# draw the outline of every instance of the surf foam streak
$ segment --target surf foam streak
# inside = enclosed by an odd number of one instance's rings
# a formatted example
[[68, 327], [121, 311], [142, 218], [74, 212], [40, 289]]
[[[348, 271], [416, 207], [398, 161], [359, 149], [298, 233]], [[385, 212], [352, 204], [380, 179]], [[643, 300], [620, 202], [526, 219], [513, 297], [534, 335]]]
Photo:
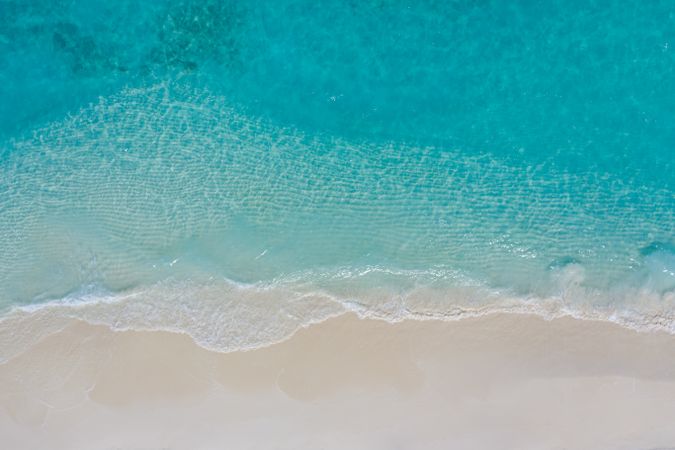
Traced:
[[275, 344], [291, 337], [297, 330], [349, 312], [356, 313], [359, 317], [396, 322], [407, 320], [431, 320], [452, 321], [500, 313], [537, 315], [549, 320], [566, 316], [584, 320], [610, 321], [638, 331], [663, 331], [675, 334], [675, 316], [672, 312], [675, 301], [674, 293], [658, 294], [643, 290], [632, 294], [643, 296], [640, 304], [652, 306], [639, 311], [626, 309], [602, 308], [569, 303], [564, 296], [553, 298], [521, 297], [476, 286], [445, 288], [419, 286], [408, 291], [395, 293], [383, 287], [364, 289], [357, 294], [353, 291], [359, 280], [345, 277], [342, 271], [334, 274], [354, 296], [344, 296], [305, 283], [297, 284], [297, 278], [253, 285], [246, 285], [226, 280], [211, 280], [199, 282], [166, 282], [120, 294], [78, 293], [65, 298], [28, 306], [15, 306], [0, 319], [0, 362], [10, 359], [45, 337], [63, 329], [75, 320], [106, 326], [115, 331], [136, 330], [159, 330], [187, 334], [201, 346], [209, 350], [223, 352], [244, 351]]

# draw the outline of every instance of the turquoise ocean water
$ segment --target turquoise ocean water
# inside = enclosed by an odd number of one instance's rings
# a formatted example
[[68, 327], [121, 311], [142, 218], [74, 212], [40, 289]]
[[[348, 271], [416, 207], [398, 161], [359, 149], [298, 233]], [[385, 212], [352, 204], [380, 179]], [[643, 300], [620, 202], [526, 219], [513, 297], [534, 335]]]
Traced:
[[295, 328], [346, 311], [394, 320], [409, 317], [455, 318], [500, 310], [607, 319], [637, 327], [675, 330], [675, 4], [671, 1], [346, 1], [243, 1], [177, 0], [100, 2], [83, 0], [1, 0], [0, 5], [0, 313], [8, 320], [20, 320], [27, 314], [44, 314], [43, 327], [58, 326], [58, 318], [75, 316], [121, 328], [166, 328], [188, 332], [205, 345], [226, 350], [283, 338]]

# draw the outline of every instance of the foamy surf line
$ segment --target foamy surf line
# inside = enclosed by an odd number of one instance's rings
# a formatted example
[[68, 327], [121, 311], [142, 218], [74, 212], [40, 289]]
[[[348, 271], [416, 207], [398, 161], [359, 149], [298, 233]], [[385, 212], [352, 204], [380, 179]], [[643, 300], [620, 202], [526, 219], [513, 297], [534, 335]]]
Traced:
[[[60, 299], [37, 304], [11, 307], [0, 319], [0, 361], [8, 360], [45, 337], [60, 331], [75, 320], [108, 327], [114, 331], [164, 331], [188, 335], [199, 345], [208, 350], [225, 353], [252, 350], [280, 343], [290, 338], [299, 330], [345, 314], [354, 313], [361, 319], [372, 319], [395, 323], [405, 321], [456, 321], [499, 314], [534, 315], [549, 321], [565, 317], [581, 320], [609, 322], [640, 332], [664, 332], [675, 335], [675, 316], [666, 309], [646, 311], [573, 307], [560, 298], [518, 297], [472, 288], [472, 296], [483, 295], [490, 302], [480, 305], [457, 305], [457, 299], [465, 301], [467, 288], [442, 291], [421, 290], [409, 292], [404, 296], [387, 297], [380, 292], [364, 292], [359, 298], [335, 295], [326, 291], [280, 285], [253, 285], [224, 282], [196, 285], [188, 283], [157, 284], [148, 288], [122, 293], [73, 295]], [[661, 305], [673, 304], [672, 293], [661, 294], [642, 293], [654, 304], [656, 295]]]

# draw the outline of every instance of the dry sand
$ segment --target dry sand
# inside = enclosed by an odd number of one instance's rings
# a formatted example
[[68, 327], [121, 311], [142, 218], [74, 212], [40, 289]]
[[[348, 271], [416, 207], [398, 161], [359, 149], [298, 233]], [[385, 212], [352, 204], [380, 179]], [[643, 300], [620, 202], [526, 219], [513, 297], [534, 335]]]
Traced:
[[564, 318], [548, 321], [533, 316], [501, 314], [455, 322], [411, 321], [393, 324], [345, 315], [302, 330], [285, 342], [252, 351], [224, 354], [201, 349], [188, 336], [169, 332], [111, 331], [107, 328], [75, 321], [63, 330], [47, 337], [0, 366], [0, 448], [5, 449], [544, 449], [626, 449], [675, 448], [675, 336], [656, 333], [638, 333], [613, 324]]

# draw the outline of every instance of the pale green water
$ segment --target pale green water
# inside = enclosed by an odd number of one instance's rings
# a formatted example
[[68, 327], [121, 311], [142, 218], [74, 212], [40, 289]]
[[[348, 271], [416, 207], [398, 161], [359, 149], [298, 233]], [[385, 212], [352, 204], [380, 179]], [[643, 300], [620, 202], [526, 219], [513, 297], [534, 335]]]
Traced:
[[236, 330], [254, 323], [259, 331], [321, 319], [346, 307], [393, 318], [413, 314], [442, 316], [477, 307], [560, 311], [672, 328], [675, 281], [675, 177], [673, 169], [675, 105], [675, 6], [668, 2], [609, 2], [601, 5], [571, 2], [367, 2], [118, 2], [114, 4], [24, 1], [0, 5], [0, 137], [0, 303], [6, 307], [62, 299], [65, 304], [134, 295], [134, 304], [108, 313], [93, 308], [87, 317], [126, 326], [137, 324], [192, 329], [198, 323], [205, 342], [210, 332], [221, 346], [238, 339]]

